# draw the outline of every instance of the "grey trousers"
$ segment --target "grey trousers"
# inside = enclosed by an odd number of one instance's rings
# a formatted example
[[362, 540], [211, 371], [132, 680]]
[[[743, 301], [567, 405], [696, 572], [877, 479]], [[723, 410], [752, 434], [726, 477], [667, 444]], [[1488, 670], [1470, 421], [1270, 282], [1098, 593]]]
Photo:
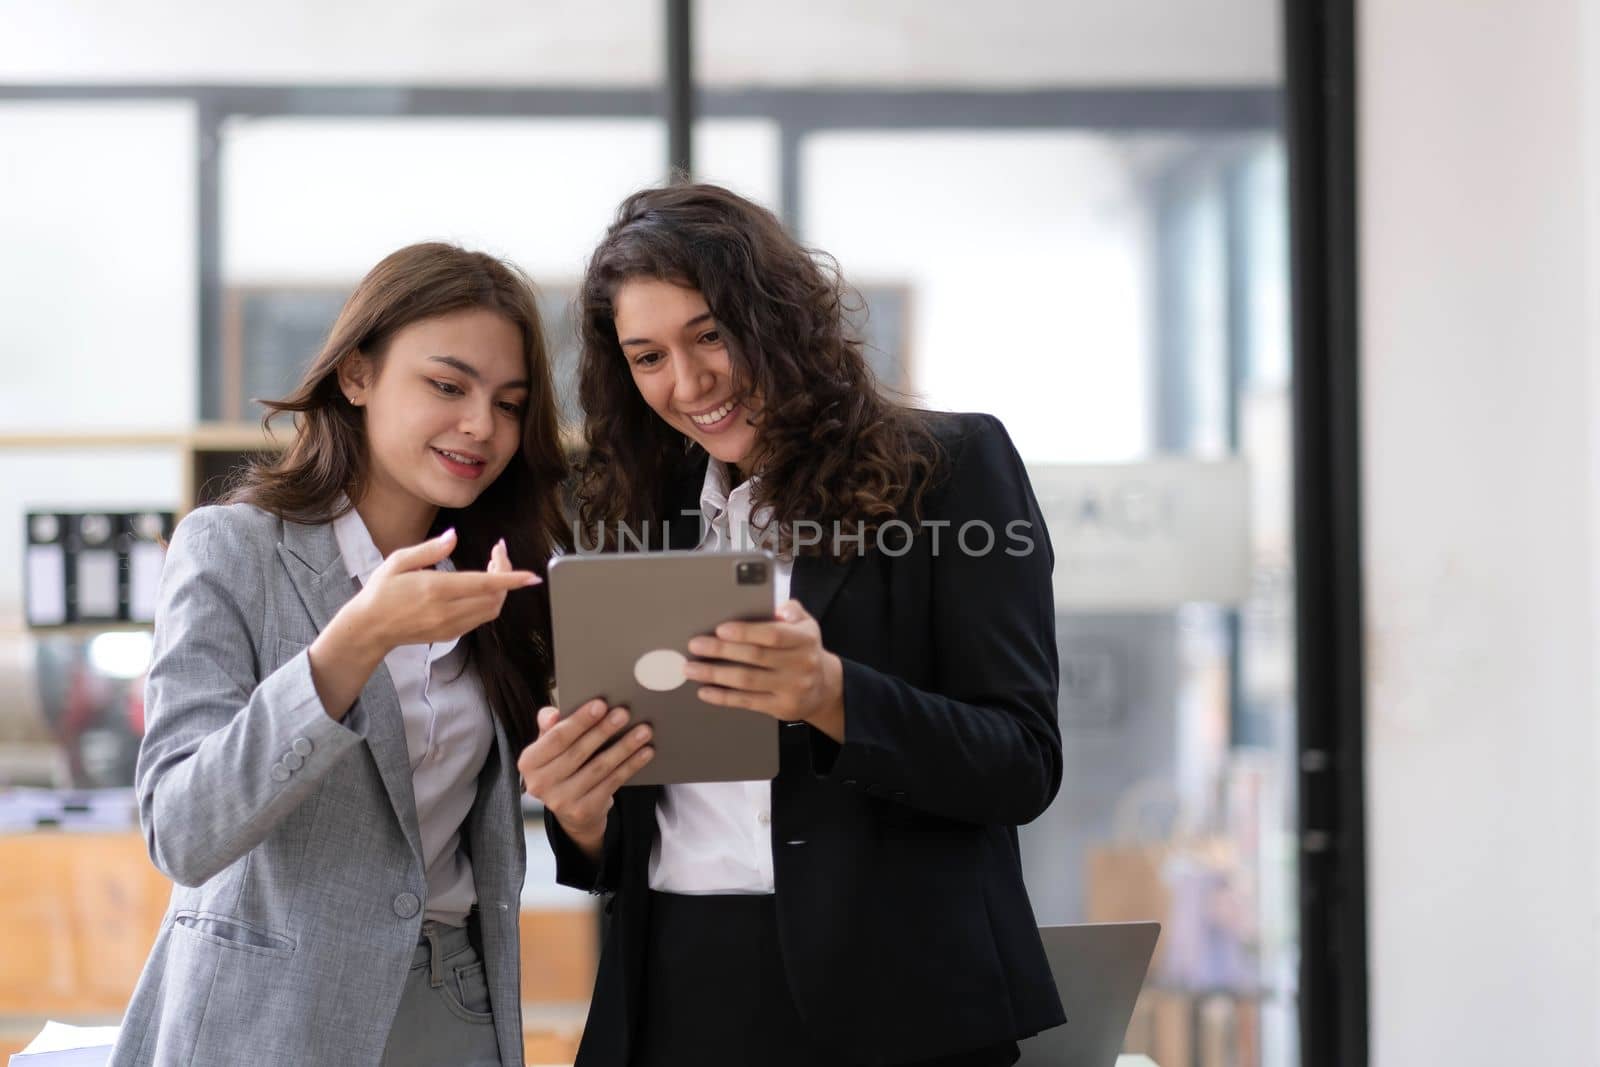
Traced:
[[501, 1060], [483, 965], [470, 941], [467, 929], [428, 922], [423, 924], [423, 939], [417, 946], [382, 1061], [384, 1067], [499, 1067]]

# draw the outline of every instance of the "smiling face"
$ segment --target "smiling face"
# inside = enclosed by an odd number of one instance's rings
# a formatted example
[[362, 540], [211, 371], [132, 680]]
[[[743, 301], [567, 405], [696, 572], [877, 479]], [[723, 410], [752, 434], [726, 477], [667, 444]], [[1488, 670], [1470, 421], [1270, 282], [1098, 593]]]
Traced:
[[654, 278], [635, 278], [620, 284], [613, 298], [615, 328], [624, 357], [643, 400], [667, 423], [702, 446], [714, 458], [744, 470], [754, 452], [758, 437], [745, 406], [736, 399], [737, 389], [726, 341], [699, 291]]
[[352, 403], [364, 408], [370, 478], [366, 497], [358, 503], [365, 519], [375, 500], [405, 525], [426, 528], [439, 508], [461, 509], [471, 504], [505, 469], [520, 447], [523, 410], [528, 401], [529, 385], [522, 337], [518, 328], [502, 315], [485, 309], [469, 309], [418, 321], [398, 330], [377, 362], [359, 356], [346, 361], [339, 374], [342, 390]]

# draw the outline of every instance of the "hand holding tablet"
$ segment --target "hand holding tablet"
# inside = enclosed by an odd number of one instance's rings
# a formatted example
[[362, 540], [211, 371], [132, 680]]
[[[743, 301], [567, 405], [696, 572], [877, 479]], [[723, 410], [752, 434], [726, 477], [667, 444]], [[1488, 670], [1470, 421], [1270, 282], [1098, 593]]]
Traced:
[[820, 626], [797, 600], [789, 600], [779, 608], [774, 622], [728, 622], [717, 626], [714, 636], [691, 638], [688, 648], [692, 654], [709, 662], [690, 661], [681, 668], [688, 679], [702, 684], [697, 695], [707, 703], [756, 711], [782, 721], [808, 722], [836, 740], [843, 741], [843, 669], [839, 658], [822, 647]]
[[579, 846], [592, 855], [597, 855], [615, 792], [651, 760], [655, 751], [649, 746], [651, 728], [641, 724], [623, 734], [631, 719], [625, 708], [607, 708], [603, 701], [595, 700], [580, 708], [577, 713], [562, 720], [556, 707], [545, 707], [538, 712], [539, 738], [524, 750], [517, 762], [527, 792], [545, 805]]

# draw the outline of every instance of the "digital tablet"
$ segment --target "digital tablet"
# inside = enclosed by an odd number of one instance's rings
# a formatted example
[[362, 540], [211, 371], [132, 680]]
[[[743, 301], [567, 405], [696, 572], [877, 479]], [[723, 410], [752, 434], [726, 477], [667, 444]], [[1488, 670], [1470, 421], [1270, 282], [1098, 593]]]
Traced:
[[682, 671], [691, 637], [711, 634], [720, 623], [737, 620], [771, 621], [775, 612], [773, 560], [770, 552], [674, 552], [562, 556], [551, 563], [548, 573], [552, 610], [557, 702], [564, 718], [596, 697], [631, 710], [632, 724], [651, 723], [655, 756], [629, 783], [639, 785], [772, 779], [779, 764], [779, 725], [773, 718], [750, 710], [709, 705], [697, 698], [698, 684], [687, 680]]

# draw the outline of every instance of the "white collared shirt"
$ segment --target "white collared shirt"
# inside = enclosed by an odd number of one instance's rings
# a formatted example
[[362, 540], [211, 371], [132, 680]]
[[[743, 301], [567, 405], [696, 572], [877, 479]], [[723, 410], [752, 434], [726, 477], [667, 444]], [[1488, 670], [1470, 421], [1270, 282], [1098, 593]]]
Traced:
[[[754, 781], [664, 786], [656, 811], [658, 832], [650, 858], [648, 878], [652, 890], [682, 894], [771, 894], [775, 887], [771, 838], [771, 781]], [[702, 551], [753, 548], [766, 524], [767, 511], [751, 519], [752, 479], [728, 491], [729, 473], [725, 464], [711, 459], [699, 501], [706, 531], [699, 547]], [[774, 568], [775, 608], [789, 598], [793, 562], [779, 558]]]
[[[465, 649], [458, 640], [401, 646], [390, 651], [383, 659], [395, 687], [403, 717], [427, 887], [425, 919], [462, 927], [477, 899], [470, 861], [461, 846], [461, 827], [476, 798], [478, 779], [494, 739], [490, 708], [476, 671], [467, 666]], [[334, 530], [345, 566], [354, 581], [363, 586], [383, 560], [359, 514], [353, 508], [334, 521]], [[447, 558], [436, 569], [454, 570]]]

